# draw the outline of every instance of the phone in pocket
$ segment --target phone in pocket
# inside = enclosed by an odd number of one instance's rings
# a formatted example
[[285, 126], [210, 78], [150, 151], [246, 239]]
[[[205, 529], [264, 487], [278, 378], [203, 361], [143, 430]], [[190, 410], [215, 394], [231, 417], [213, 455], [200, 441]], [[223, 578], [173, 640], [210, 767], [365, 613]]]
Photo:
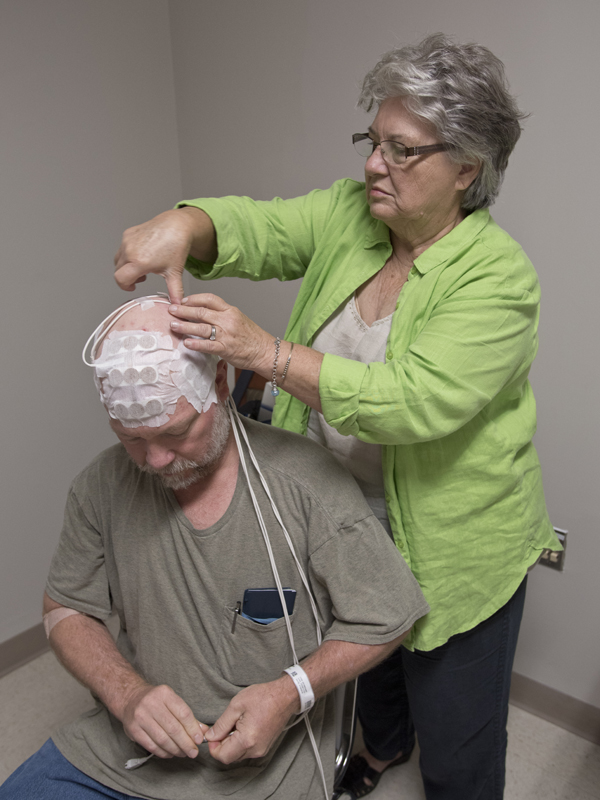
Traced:
[[[277, 588], [250, 588], [245, 590], [241, 612], [241, 616], [261, 624], [268, 624], [284, 616], [282, 605]], [[296, 590], [289, 588], [282, 588], [288, 614], [292, 615], [295, 602]]]

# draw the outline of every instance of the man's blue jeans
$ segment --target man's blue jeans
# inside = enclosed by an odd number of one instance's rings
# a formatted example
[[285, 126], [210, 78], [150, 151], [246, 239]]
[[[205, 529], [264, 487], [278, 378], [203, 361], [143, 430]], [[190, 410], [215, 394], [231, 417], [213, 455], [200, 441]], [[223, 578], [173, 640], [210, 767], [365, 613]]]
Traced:
[[359, 679], [358, 710], [366, 747], [373, 756], [381, 760], [395, 759], [399, 751], [410, 752], [414, 746], [416, 730], [421, 753], [420, 764], [427, 800], [501, 800], [504, 791], [508, 704], [512, 668], [526, 591], [526, 577], [511, 600], [491, 617], [470, 631], [454, 636], [444, 645], [431, 651], [409, 651], [401, 647], [386, 660]]
[[104, 786], [78, 770], [62, 755], [50, 738], [43, 746], [11, 775], [0, 788], [0, 800], [107, 800], [139, 800], [131, 796]]

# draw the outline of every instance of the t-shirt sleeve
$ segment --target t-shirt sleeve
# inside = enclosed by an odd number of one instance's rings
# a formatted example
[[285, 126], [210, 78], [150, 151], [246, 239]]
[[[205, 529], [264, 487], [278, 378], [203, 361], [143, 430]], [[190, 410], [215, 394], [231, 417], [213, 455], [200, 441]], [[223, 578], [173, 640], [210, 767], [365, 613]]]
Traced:
[[58, 603], [102, 620], [107, 619], [111, 614], [111, 597], [105, 565], [104, 546], [97, 519], [90, 502], [80, 503], [73, 486], [69, 493], [65, 509], [64, 522], [58, 545], [52, 560], [46, 588], [47, 594]]
[[381, 525], [372, 514], [350, 526], [339, 529], [313, 553], [310, 559], [310, 576], [317, 604], [323, 607], [330, 602], [333, 620], [325, 633], [324, 640], [338, 640], [369, 645], [383, 644], [393, 640], [410, 629], [414, 622], [430, 610], [416, 580], [399, 552]]

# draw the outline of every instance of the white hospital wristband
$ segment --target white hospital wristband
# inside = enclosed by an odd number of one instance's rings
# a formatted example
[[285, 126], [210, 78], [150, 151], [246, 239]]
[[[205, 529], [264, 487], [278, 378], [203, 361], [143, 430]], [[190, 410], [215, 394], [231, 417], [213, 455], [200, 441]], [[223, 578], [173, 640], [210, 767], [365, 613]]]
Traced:
[[307, 711], [314, 705], [315, 697], [308, 677], [302, 668], [298, 665], [293, 666], [284, 670], [293, 680], [299, 694], [301, 707], [298, 715]]

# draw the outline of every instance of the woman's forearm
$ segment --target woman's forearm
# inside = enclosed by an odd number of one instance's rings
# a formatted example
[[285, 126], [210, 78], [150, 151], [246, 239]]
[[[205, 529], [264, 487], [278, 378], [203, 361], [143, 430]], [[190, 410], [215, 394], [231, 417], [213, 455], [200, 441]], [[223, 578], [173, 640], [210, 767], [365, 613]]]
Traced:
[[[321, 402], [319, 394], [319, 378], [323, 357], [322, 353], [305, 346], [294, 344], [293, 351], [291, 342], [283, 341], [281, 343], [276, 373], [278, 386], [313, 409], [322, 412]], [[273, 377], [273, 368], [275, 357], [275, 345], [273, 341], [271, 358], [264, 359], [254, 370], [270, 381]], [[287, 371], [282, 385], [281, 381], [287, 363]], [[287, 360], [291, 352], [291, 357], [288, 364]]]

